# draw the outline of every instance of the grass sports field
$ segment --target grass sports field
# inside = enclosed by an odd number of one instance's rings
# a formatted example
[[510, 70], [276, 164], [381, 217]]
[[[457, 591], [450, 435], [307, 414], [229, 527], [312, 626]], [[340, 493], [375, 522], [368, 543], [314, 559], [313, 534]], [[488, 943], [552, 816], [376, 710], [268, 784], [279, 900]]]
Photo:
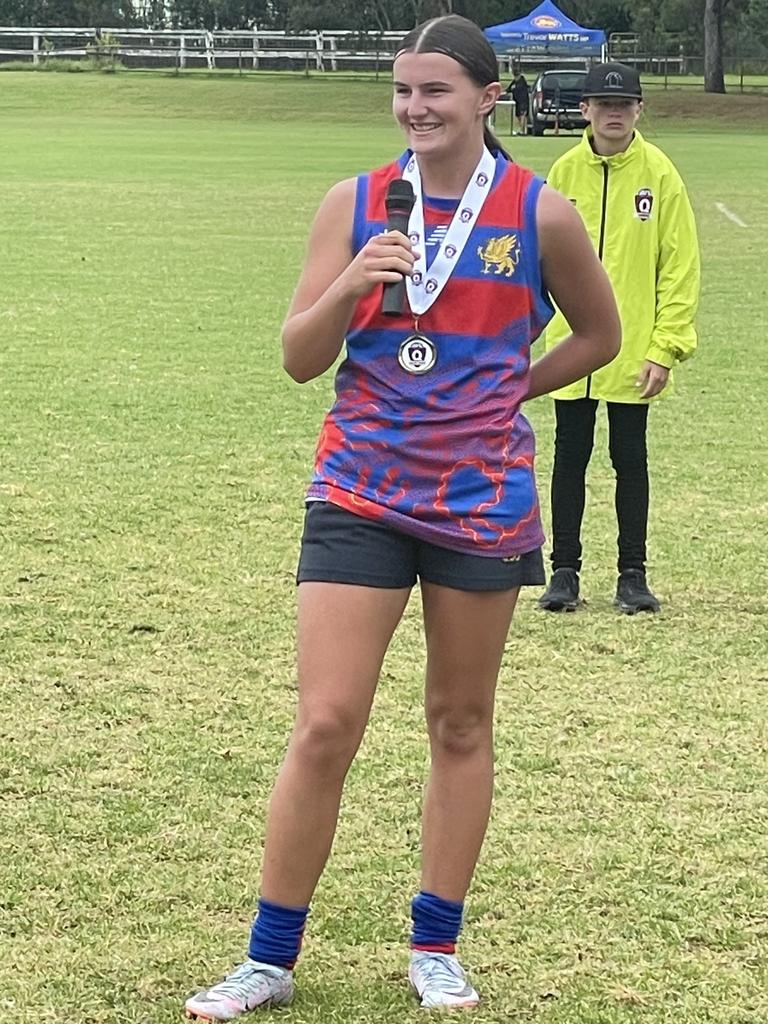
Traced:
[[[227, 970], [243, 953], [255, 897], [266, 798], [292, 719], [294, 570], [307, 474], [332, 377], [298, 387], [280, 372], [278, 330], [298, 271], [310, 217], [328, 185], [399, 152], [385, 83], [128, 75], [34, 75], [1, 75], [0, 557], [0, 1015], [11, 1024], [162, 1024], [177, 1020], [183, 996]], [[462, 951], [485, 1000], [475, 1019], [490, 1024], [758, 1024], [768, 1017], [768, 669], [766, 234], [768, 223], [768, 97], [652, 96], [645, 128], [677, 161], [688, 182], [699, 221], [704, 264], [700, 353], [679, 372], [677, 395], [652, 411], [651, 580], [665, 605], [659, 617], [621, 618], [612, 609], [615, 528], [604, 422], [590, 473], [583, 613], [544, 617], [526, 591], [510, 635], [499, 690], [497, 803], [471, 897]], [[391, 647], [368, 736], [350, 776], [337, 843], [311, 918], [296, 1003], [278, 1019], [302, 1024], [423, 1022], [403, 983], [409, 900], [417, 880], [419, 807], [426, 754], [420, 705], [423, 646], [414, 602]], [[511, 139], [516, 157], [543, 173], [572, 138]], [[544, 398], [529, 409], [540, 439], [539, 475], [546, 506], [553, 414]]]

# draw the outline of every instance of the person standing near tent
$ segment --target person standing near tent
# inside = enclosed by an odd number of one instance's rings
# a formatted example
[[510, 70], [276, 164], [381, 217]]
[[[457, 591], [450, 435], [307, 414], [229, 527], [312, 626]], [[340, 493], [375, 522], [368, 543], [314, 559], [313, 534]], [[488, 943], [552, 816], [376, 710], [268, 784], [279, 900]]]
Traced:
[[524, 136], [527, 134], [527, 126], [529, 110], [529, 87], [520, 67], [516, 66], [513, 70], [513, 80], [507, 90], [512, 97], [515, 107], [515, 114], [518, 126], [517, 134]]
[[[547, 182], [565, 195], [580, 213], [617, 295], [624, 335], [619, 357], [584, 379], [554, 392], [556, 425], [554, 466], [551, 487], [553, 539], [551, 582], [538, 604], [548, 611], [574, 610], [580, 602], [581, 528], [585, 502], [585, 476], [591, 453], [598, 402], [606, 400], [609, 429], [609, 452], [616, 475], [615, 504], [618, 522], [618, 579], [614, 604], [624, 613], [657, 612], [661, 606], [646, 581], [646, 541], [649, 505], [649, 485], [646, 437], [649, 402], [671, 391], [671, 367], [692, 355], [698, 342], [694, 322], [699, 296], [700, 268], [696, 226], [685, 186], [673, 163], [656, 147], [646, 142], [635, 127], [642, 111], [641, 84], [636, 70], [617, 63], [593, 65], [586, 77], [581, 108], [588, 125], [580, 143], [553, 164]], [[546, 329], [546, 346], [551, 349], [569, 330], [561, 313], [557, 315]]]
[[[233, 1020], [255, 1009], [289, 1003], [309, 905], [331, 849], [346, 775], [365, 731], [384, 656], [418, 579], [426, 640], [425, 712], [431, 761], [424, 798], [421, 885], [411, 904], [410, 981], [424, 1008], [473, 1007], [479, 999], [455, 954], [466, 896], [487, 828], [494, 782], [493, 732], [495, 689], [519, 587], [543, 583], [540, 517], [533, 470], [534, 438], [520, 405], [608, 362], [620, 348], [620, 328], [613, 293], [578, 216], [567, 201], [508, 156], [484, 124], [501, 91], [495, 54], [476, 24], [451, 14], [415, 27], [395, 54], [393, 112], [409, 148], [382, 167], [336, 184], [325, 197], [313, 224], [304, 267], [283, 328], [283, 363], [295, 381], [311, 381], [327, 371], [346, 347], [335, 381], [336, 398], [321, 430], [310, 488], [298, 572], [298, 704], [296, 721], [269, 805], [259, 905], [246, 960], [223, 981], [187, 999], [186, 1014], [205, 1021]], [[573, 330], [558, 348], [531, 364], [531, 346], [552, 314], [548, 293], [568, 315]], [[387, 198], [395, 192], [414, 198], [408, 233], [387, 229]], [[389, 315], [382, 308], [382, 285], [403, 286], [408, 299]], [[346, 883], [355, 906], [366, 901], [353, 872]]]

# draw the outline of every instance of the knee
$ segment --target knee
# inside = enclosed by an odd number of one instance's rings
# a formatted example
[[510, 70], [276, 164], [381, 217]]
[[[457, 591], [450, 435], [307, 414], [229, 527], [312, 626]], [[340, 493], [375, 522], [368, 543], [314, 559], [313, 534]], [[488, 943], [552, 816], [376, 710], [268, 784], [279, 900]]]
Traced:
[[300, 711], [291, 740], [292, 752], [313, 772], [333, 775], [346, 772], [358, 748], [363, 730], [353, 717], [340, 708], [326, 707], [321, 709]]
[[492, 748], [492, 710], [470, 705], [459, 708], [435, 705], [427, 709], [427, 722], [430, 741], [433, 751], [452, 757], [463, 758]]
[[609, 449], [612, 466], [618, 475], [642, 475], [647, 473], [647, 449], [644, 439], [638, 438], [629, 443], [614, 443], [609, 445]]

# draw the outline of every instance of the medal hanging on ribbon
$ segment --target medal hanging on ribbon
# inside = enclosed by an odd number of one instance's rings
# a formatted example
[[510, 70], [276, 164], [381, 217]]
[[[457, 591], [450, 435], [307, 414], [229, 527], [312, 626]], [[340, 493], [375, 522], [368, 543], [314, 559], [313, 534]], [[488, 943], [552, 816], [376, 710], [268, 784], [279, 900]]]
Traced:
[[430, 308], [440, 295], [462, 254], [492, 186], [495, 170], [495, 159], [485, 147], [481, 158], [473, 172], [435, 257], [428, 269], [426, 258], [426, 242], [421, 175], [415, 155], [411, 155], [402, 176], [412, 184], [415, 200], [409, 221], [409, 237], [412, 245], [421, 252], [414, 265], [412, 274], [406, 278], [406, 288], [409, 305], [414, 316], [415, 331], [400, 346], [398, 361], [407, 372], [419, 374], [428, 372], [437, 362], [437, 348], [434, 342], [418, 330], [418, 318]]
[[401, 343], [398, 353], [398, 361], [401, 367], [411, 374], [418, 375], [426, 373], [433, 368], [437, 360], [437, 350], [432, 340], [418, 330], [418, 324], [416, 324], [416, 330]]

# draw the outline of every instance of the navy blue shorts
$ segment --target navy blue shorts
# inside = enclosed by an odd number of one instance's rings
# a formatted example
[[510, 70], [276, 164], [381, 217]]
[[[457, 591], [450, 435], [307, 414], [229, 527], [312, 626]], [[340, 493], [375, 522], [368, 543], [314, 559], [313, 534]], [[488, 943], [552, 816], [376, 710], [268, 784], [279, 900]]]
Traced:
[[326, 501], [312, 501], [307, 504], [296, 583], [312, 581], [332, 582], [395, 589], [412, 587], [418, 579], [464, 591], [497, 591], [545, 583], [545, 578], [541, 548], [508, 559], [474, 555], [453, 551], [405, 534], [375, 520], [364, 518]]

